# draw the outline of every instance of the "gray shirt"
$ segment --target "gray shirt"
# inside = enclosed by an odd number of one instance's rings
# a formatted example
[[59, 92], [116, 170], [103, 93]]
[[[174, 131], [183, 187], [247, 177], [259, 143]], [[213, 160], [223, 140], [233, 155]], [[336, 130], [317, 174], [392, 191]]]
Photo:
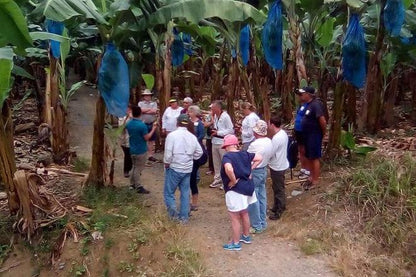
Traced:
[[[153, 101], [140, 101], [138, 104], [139, 107], [143, 109], [143, 108], [148, 109], [157, 109], [157, 103]], [[156, 113], [154, 114], [148, 114], [142, 113], [141, 118], [142, 121], [147, 124], [150, 124], [156, 121]]]

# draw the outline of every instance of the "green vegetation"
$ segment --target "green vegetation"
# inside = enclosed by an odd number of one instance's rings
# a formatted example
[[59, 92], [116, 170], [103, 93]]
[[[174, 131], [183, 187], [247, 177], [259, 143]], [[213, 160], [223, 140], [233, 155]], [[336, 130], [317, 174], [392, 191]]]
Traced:
[[90, 165], [90, 161], [88, 159], [80, 157], [77, 157], [73, 162], [74, 169], [72, 169], [76, 172], [87, 172], [89, 169]]

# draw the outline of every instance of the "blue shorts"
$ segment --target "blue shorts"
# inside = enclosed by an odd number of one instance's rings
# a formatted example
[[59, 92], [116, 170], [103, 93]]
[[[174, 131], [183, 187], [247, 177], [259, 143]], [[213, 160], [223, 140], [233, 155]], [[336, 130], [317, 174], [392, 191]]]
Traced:
[[[157, 137], [156, 131], [155, 131], [149, 140], [150, 141], [155, 141]], [[151, 131], [153, 127], [153, 123], [148, 124], [147, 122], [146, 125], [149, 133]]]
[[304, 133], [300, 131], [296, 131], [294, 132], [295, 134], [295, 138], [298, 144], [299, 145], [303, 145], [305, 144], [304, 137]]
[[322, 154], [321, 148], [322, 146], [322, 134], [318, 133], [304, 133], [303, 137], [304, 141], [305, 151], [305, 157], [312, 160], [321, 158]]

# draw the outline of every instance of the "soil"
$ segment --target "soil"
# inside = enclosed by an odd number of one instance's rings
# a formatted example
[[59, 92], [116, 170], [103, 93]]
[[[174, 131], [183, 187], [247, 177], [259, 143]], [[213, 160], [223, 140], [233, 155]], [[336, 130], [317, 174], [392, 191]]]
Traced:
[[[200, 197], [199, 211], [193, 212], [188, 224], [183, 226], [187, 240], [192, 241], [192, 246], [201, 256], [202, 262], [206, 267], [209, 275], [218, 276], [335, 276], [328, 264], [326, 257], [322, 255], [306, 256], [301, 252], [294, 242], [274, 235], [269, 231], [253, 236], [253, 244], [244, 246], [241, 252], [227, 252], [222, 249], [222, 244], [229, 240], [230, 226], [228, 215], [226, 210], [223, 191], [207, 187], [213, 177], [205, 175], [206, 168], [201, 168]], [[97, 95], [97, 90], [89, 87], [84, 87], [76, 93], [69, 106], [70, 143], [79, 156], [87, 159], [91, 159], [91, 152], [93, 125]], [[159, 163], [146, 168], [143, 173], [143, 185], [152, 192], [145, 197], [145, 206], [150, 206], [149, 210], [156, 213], [165, 211], [163, 200], [163, 164]], [[33, 276], [33, 271], [28, 255], [21, 254], [23, 250], [19, 250], [16, 255], [21, 255], [21, 257], [12, 257], [1, 267], [6, 268], [18, 260], [24, 262], [4, 273], [2, 276]], [[118, 186], [128, 186], [128, 180], [122, 176], [121, 148], [117, 154], [119, 158], [116, 162], [116, 171], [114, 183]], [[126, 248], [118, 246], [125, 244], [121, 236], [115, 236], [116, 242], [110, 253], [113, 261], [122, 260], [122, 251], [117, 249]], [[70, 260], [71, 256], [79, 256], [79, 251], [69, 241], [63, 251], [62, 259]], [[289, 198], [288, 203], [288, 209], [300, 207], [298, 198]], [[42, 271], [40, 276], [60, 275], [67, 276], [62, 272]], [[89, 276], [98, 276], [99, 268], [89, 268]], [[279, 225], [279, 221], [269, 221], [269, 230]], [[105, 251], [103, 247], [94, 249], [90, 256], [97, 257], [93, 251]], [[162, 159], [162, 154], [158, 153], [155, 158]], [[119, 275], [114, 269], [115, 276]]]

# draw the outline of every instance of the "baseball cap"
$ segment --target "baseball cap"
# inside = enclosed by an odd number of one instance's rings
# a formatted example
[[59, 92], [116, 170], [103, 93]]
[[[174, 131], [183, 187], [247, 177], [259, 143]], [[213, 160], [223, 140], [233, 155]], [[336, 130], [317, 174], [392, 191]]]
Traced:
[[267, 134], [267, 124], [266, 122], [262, 120], [258, 120], [256, 124], [253, 128], [253, 132], [261, 136], [266, 136]]
[[239, 143], [239, 142], [236, 136], [231, 134], [224, 136], [224, 142], [222, 146], [222, 149], [226, 148], [226, 147], [234, 145], [238, 145]]
[[302, 88], [301, 88], [296, 91], [297, 94], [309, 93], [310, 94], [315, 94], [315, 89], [316, 88], [307, 86]]
[[189, 123], [189, 116], [185, 114], [180, 114], [177, 119], [177, 122], [185, 125]]

